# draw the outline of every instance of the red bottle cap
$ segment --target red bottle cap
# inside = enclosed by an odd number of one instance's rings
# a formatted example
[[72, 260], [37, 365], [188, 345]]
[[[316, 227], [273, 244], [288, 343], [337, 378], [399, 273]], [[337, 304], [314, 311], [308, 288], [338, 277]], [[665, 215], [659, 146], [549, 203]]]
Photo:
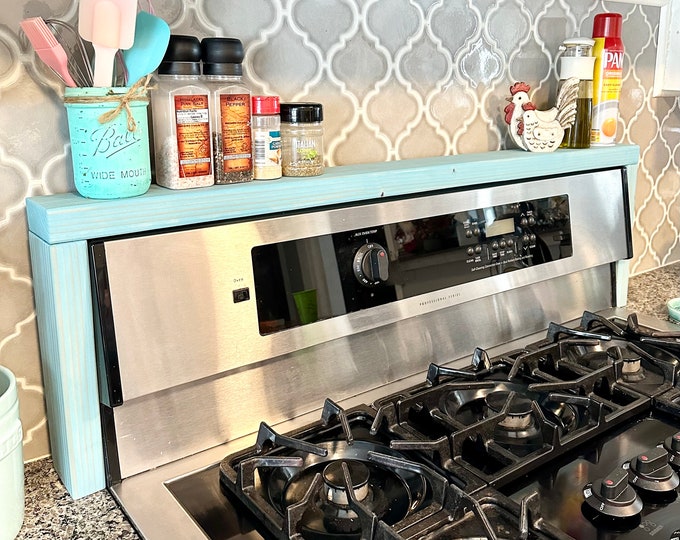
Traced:
[[252, 96], [252, 114], [259, 115], [265, 115], [280, 114], [280, 100], [279, 96]]
[[602, 37], [607, 38], [621, 38], [622, 19], [622, 15], [618, 13], [603, 13], [601, 14], [597, 14], [594, 19], [593, 32], [593, 37], [596, 38]]

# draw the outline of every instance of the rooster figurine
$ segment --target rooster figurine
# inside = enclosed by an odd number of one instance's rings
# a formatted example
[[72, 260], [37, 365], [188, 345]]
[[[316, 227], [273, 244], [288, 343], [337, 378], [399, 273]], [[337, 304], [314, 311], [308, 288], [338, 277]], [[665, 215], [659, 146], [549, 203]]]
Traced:
[[562, 142], [565, 130], [574, 123], [576, 115], [576, 101], [578, 94], [579, 78], [571, 78], [564, 81], [560, 87], [557, 97], [555, 106], [547, 110], [537, 110], [535, 105], [531, 101], [529, 96], [530, 86], [523, 82], [518, 82], [510, 87], [511, 97], [507, 100], [511, 102], [504, 109], [506, 122], [509, 126], [509, 134], [516, 145], [525, 150], [535, 152], [551, 152], [557, 149]]

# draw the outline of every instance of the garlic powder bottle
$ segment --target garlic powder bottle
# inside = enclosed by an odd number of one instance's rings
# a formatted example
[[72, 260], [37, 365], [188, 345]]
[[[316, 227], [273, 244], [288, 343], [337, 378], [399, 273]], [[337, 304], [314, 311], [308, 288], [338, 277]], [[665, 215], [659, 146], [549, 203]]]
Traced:
[[277, 179], [282, 176], [281, 146], [280, 101], [279, 96], [252, 96], [252, 133], [253, 155], [253, 177], [257, 180], [266, 180]]

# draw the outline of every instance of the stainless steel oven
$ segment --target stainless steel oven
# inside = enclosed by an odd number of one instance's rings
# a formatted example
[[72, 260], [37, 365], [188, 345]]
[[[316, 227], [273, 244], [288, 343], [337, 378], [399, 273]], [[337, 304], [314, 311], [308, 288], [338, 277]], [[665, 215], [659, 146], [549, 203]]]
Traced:
[[[144, 538], [330, 537], [389, 538], [570, 537], [564, 519], [553, 517], [542, 479], [560, 477], [557, 467], [564, 459], [583, 467], [585, 449], [612, 444], [612, 432], [631, 429], [650, 414], [664, 425], [657, 438], [675, 429], [674, 413], [658, 405], [659, 396], [676, 388], [676, 362], [672, 335], [660, 345], [649, 345], [654, 330], [616, 309], [616, 271], [632, 250], [626, 169], [616, 168], [324, 208], [90, 242], [97, 307], [107, 471], [112, 491]], [[595, 508], [586, 484], [603, 480], [579, 475], [581, 504]], [[652, 382], [626, 381], [636, 362]], [[602, 519], [581, 513], [596, 532]], [[585, 365], [580, 356], [600, 356]], [[643, 359], [628, 358], [639, 348]], [[664, 442], [649, 439], [651, 450]]]

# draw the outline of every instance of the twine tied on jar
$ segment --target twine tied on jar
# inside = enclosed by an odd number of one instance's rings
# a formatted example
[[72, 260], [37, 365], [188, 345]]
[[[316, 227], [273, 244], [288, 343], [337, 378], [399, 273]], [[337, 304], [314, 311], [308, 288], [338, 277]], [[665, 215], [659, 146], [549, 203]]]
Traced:
[[99, 123], [103, 124], [113, 121], [124, 110], [127, 116], [127, 130], [134, 133], [137, 129], [137, 123], [130, 108], [130, 101], [136, 101], [149, 102], [148, 91], [150, 88], [151, 74], [145, 77], [140, 79], [124, 94], [116, 94], [111, 91], [105, 95], [101, 96], [64, 96], [64, 103], [69, 104], [81, 104], [109, 102], [119, 104], [114, 108], [102, 114], [98, 117]]

